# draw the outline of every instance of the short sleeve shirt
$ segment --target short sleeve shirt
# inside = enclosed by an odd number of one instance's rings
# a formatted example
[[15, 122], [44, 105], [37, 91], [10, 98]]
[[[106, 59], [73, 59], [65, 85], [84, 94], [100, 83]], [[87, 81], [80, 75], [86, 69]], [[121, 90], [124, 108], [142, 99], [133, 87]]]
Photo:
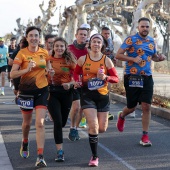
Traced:
[[8, 46], [4, 45], [3, 48], [0, 48], [0, 67], [6, 66], [7, 64], [7, 60], [8, 50]]
[[17, 49], [16, 46], [13, 50], [13, 47], [12, 49], [10, 45], [8, 48], [9, 55], [10, 59], [12, 55], [16, 50]]
[[14, 59], [18, 53], [20, 49], [16, 49], [18, 50], [15, 50], [11, 56], [9, 56], [13, 61]]
[[30, 71], [23, 75], [21, 77], [19, 88], [19, 90], [34, 90], [42, 88], [48, 85], [45, 68], [46, 68], [46, 65], [47, 61], [49, 58], [47, 50], [43, 49], [39, 47], [38, 51], [34, 52], [29, 51], [28, 48], [21, 49], [18, 53], [14, 60], [14, 64], [18, 64], [19, 65], [21, 70], [24, 69], [26, 69], [28, 66], [29, 61], [31, 60], [36, 62], [36, 66], [33, 68]]
[[49, 59], [51, 63], [52, 68], [54, 69], [55, 73], [53, 77], [50, 76], [50, 74], [48, 74], [48, 79], [49, 85], [51, 85], [53, 81], [53, 85], [61, 86], [63, 83], [67, 83], [71, 81], [72, 79], [72, 74], [76, 65], [77, 64], [67, 64], [64, 58], [56, 58], [51, 56]]
[[152, 75], [151, 65], [151, 61], [152, 57], [156, 52], [156, 50], [154, 40], [152, 37], [148, 36], [145, 39], [143, 38], [137, 33], [137, 34], [127, 37], [124, 41], [120, 48], [124, 49], [129, 57], [134, 57], [134, 58], [140, 55], [142, 59], [142, 60], [139, 64], [131, 61], [126, 61], [125, 65], [124, 74], [144, 75], [148, 75], [146, 76]]

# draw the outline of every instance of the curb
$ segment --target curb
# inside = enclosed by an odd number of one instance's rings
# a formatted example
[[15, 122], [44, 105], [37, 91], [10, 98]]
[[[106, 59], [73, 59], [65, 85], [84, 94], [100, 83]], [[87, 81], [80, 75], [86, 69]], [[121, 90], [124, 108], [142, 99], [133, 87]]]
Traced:
[[[160, 117], [170, 120], [170, 110], [165, 108], [158, 107], [153, 105], [151, 105], [151, 113]], [[127, 104], [125, 103], [127, 103], [126, 101], [126, 97], [125, 97], [121, 95], [115, 94], [111, 92], [110, 93], [110, 100], [114, 100], [119, 102]], [[141, 110], [141, 106], [139, 105], [136, 107]]]

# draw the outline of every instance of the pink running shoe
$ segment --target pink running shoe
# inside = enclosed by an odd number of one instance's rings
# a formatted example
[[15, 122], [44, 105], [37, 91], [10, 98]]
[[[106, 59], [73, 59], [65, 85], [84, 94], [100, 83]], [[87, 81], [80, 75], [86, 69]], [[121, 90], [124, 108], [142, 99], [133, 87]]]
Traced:
[[92, 156], [90, 160], [88, 165], [93, 167], [97, 167], [99, 162], [99, 158], [98, 157], [94, 157]]
[[152, 146], [152, 144], [150, 140], [149, 141], [149, 136], [147, 135], [143, 135], [140, 141], [140, 144], [146, 147]]
[[117, 129], [121, 132], [123, 132], [124, 128], [125, 119], [120, 118], [120, 113], [121, 115], [122, 111], [119, 111], [117, 117], [118, 117], [116, 127], [117, 125]]

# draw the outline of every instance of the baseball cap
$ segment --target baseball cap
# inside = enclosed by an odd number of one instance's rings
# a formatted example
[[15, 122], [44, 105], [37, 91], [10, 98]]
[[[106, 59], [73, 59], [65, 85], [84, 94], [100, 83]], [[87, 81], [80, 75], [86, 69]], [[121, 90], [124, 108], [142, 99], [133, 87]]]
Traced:
[[2, 37], [0, 37], [0, 41], [4, 41], [4, 38]]
[[89, 24], [88, 24], [85, 23], [81, 25], [80, 28], [84, 28], [89, 29], [91, 28]]

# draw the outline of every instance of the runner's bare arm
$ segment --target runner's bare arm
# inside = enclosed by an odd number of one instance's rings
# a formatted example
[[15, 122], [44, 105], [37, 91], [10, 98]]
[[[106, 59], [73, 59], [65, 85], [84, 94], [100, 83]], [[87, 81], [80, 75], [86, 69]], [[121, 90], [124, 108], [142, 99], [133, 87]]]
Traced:
[[28, 65], [26, 69], [22, 69], [22, 70], [18, 68], [21, 67], [17, 64], [13, 64], [12, 69], [10, 73], [10, 76], [12, 79], [17, 78], [25, 74], [30, 71], [31, 71], [32, 68], [36, 66], [36, 63], [35, 62], [31, 60], [28, 64]]
[[136, 63], [140, 63], [142, 60], [141, 56], [139, 55], [135, 57], [130, 57], [124, 54], [126, 52], [125, 49], [119, 48], [119, 49], [116, 55], [116, 59], [123, 61], [131, 61]]

